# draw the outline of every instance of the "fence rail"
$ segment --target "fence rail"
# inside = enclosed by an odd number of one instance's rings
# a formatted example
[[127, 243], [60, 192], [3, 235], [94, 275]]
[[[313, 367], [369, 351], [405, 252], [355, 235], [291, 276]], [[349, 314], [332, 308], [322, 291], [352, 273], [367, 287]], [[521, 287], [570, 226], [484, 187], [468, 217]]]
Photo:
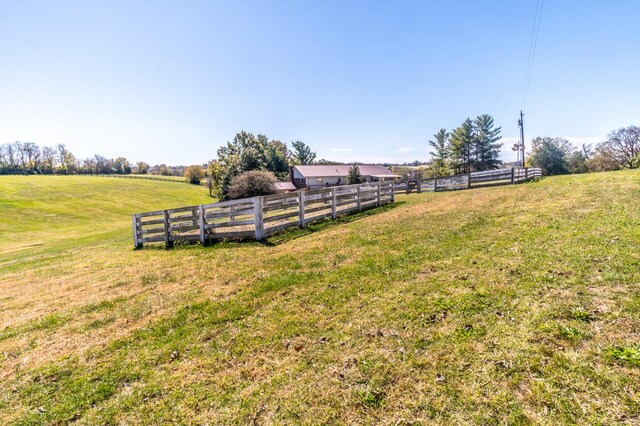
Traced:
[[240, 239], [249, 238], [261, 240], [267, 236], [291, 227], [305, 227], [308, 223], [329, 218], [336, 219], [338, 216], [394, 202], [394, 182], [378, 182], [280, 194], [270, 195], [216, 203], [134, 214], [133, 221], [134, 245], [139, 249], [146, 243], [163, 243], [168, 247], [173, 246], [174, 242], [199, 242], [205, 245], [212, 241], [227, 239]]

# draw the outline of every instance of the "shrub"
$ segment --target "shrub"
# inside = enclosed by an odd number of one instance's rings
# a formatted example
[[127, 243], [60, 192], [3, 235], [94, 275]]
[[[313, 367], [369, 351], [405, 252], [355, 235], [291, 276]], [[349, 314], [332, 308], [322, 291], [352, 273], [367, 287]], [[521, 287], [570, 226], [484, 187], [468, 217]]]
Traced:
[[347, 180], [347, 184], [349, 185], [362, 183], [362, 178], [359, 167], [354, 163], [352, 167], [348, 170]]
[[184, 176], [187, 182], [192, 184], [199, 185], [201, 180], [203, 179], [205, 174], [201, 166], [194, 165], [186, 168], [185, 173], [184, 171]]
[[256, 196], [267, 195], [275, 193], [275, 186], [276, 178], [273, 173], [264, 171], [248, 171], [237, 176], [233, 179], [229, 187], [228, 196], [229, 199], [234, 199], [247, 198]]

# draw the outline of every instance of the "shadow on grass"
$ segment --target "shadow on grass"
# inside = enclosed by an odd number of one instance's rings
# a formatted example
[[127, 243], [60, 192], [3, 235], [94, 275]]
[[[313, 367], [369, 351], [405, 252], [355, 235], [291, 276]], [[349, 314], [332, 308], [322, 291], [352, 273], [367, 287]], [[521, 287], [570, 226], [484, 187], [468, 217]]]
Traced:
[[372, 208], [355, 213], [339, 216], [336, 220], [328, 219], [307, 224], [304, 228], [291, 228], [277, 234], [271, 235], [266, 239], [257, 243], [266, 246], [276, 246], [298, 238], [313, 234], [317, 232], [332, 228], [346, 223], [350, 223], [364, 218], [389, 211], [399, 207], [407, 202], [402, 201], [398, 202], [396, 202], [377, 207]]
[[[343, 215], [334, 220], [328, 218], [323, 220], [309, 223], [303, 228], [294, 227], [269, 236], [265, 240], [259, 241], [252, 239], [209, 241], [206, 246], [209, 248], [223, 248], [244, 247], [252, 245], [266, 246], [270, 247], [279, 245], [295, 239], [314, 234], [314, 233], [359, 220], [371, 216], [386, 212], [401, 206], [406, 203], [404, 201], [395, 202], [378, 207], [371, 208], [355, 213]], [[134, 251], [145, 250], [157, 250], [194, 249], [203, 246], [199, 243], [183, 242], [175, 241], [173, 247], [168, 248], [163, 245], [146, 245], [140, 249], [134, 248]]]

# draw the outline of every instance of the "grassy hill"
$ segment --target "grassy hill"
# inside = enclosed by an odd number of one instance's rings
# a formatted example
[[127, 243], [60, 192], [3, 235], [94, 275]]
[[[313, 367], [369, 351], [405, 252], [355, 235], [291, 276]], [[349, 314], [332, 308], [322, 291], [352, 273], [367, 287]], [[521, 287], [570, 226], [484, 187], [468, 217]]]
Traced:
[[54, 248], [64, 247], [68, 248], [120, 236], [130, 236], [131, 230], [126, 225], [132, 213], [170, 206], [189, 205], [212, 202], [203, 188], [186, 184], [182, 185], [138, 179], [134, 180], [79, 176], [0, 176], [0, 233], [11, 237], [0, 240], [0, 264], [22, 250], [41, 246], [48, 253]]
[[20, 424], [62, 423], [101, 424], [209, 423], [214, 424], [500, 424], [619, 424], [640, 422], [640, 171], [556, 177], [516, 186], [403, 196], [390, 208], [272, 240], [272, 244], [219, 244], [211, 247], [181, 246], [169, 251], [159, 248], [132, 250], [130, 213], [207, 201], [206, 189], [162, 182], [72, 177], [0, 177], [0, 371], [0, 416], [6, 422]]

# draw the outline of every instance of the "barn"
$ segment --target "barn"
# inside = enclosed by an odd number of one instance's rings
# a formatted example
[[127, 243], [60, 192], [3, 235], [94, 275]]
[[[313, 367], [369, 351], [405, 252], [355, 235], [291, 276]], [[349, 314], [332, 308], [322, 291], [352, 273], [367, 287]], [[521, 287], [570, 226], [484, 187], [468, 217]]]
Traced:
[[[317, 189], [330, 186], [346, 185], [348, 172], [352, 165], [298, 165], [290, 168], [290, 181], [298, 188]], [[381, 165], [357, 165], [360, 170], [360, 174], [365, 182], [392, 181], [401, 177], [392, 173], [391, 170]]]

